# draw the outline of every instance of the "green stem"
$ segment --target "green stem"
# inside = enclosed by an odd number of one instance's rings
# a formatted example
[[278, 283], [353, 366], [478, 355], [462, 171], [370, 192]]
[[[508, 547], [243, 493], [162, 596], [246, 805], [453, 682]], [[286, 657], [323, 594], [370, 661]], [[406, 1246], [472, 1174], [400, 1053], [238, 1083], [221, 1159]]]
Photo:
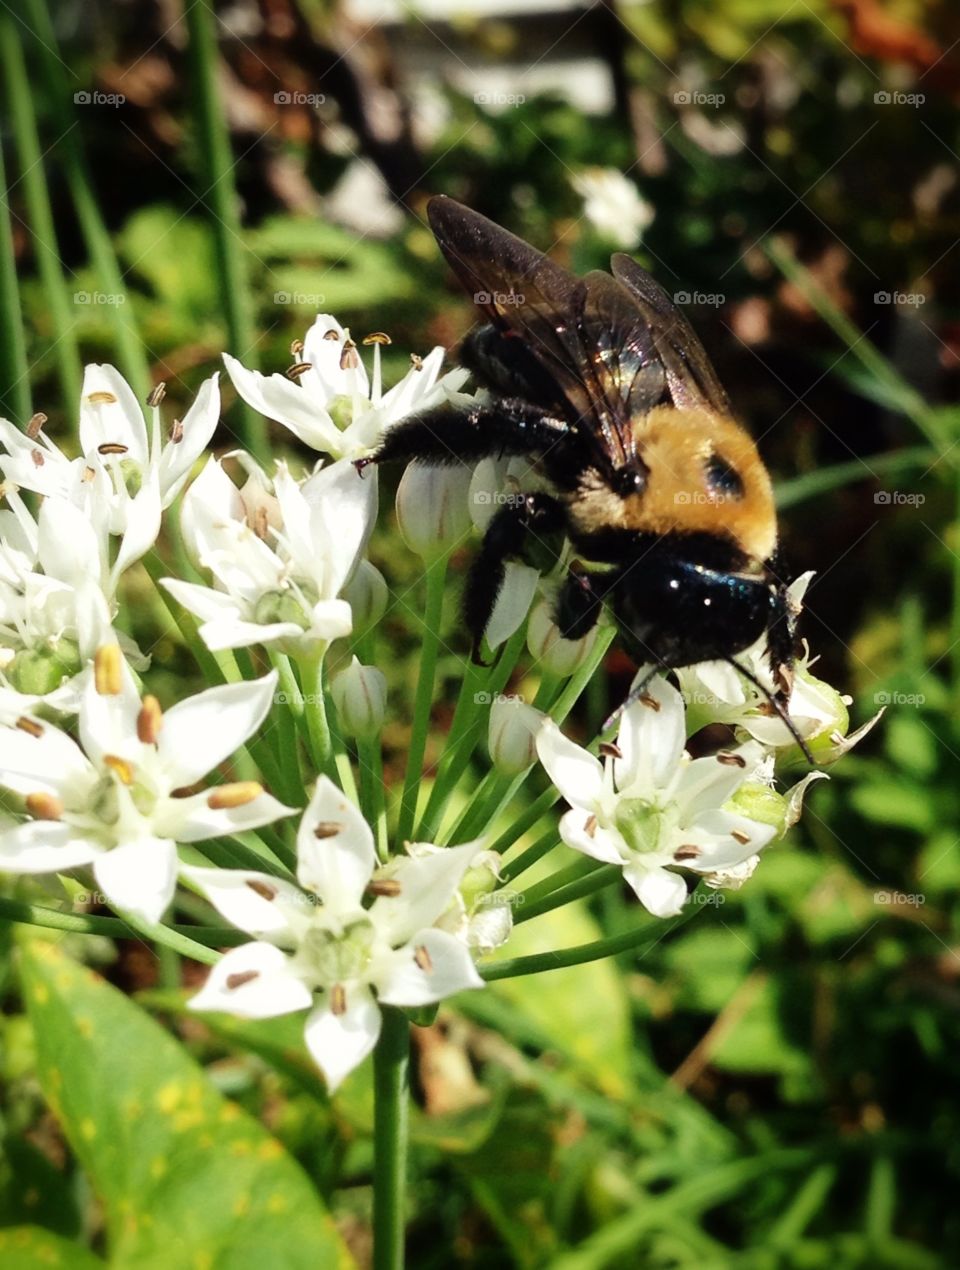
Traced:
[[785, 481], [778, 482], [775, 488], [775, 499], [778, 510], [783, 510], [837, 488], [883, 475], [887, 476], [915, 468], [928, 468], [937, 461], [937, 453], [928, 446], [922, 445], [867, 457], [816, 469]]
[[32, 413], [29, 372], [17, 280], [16, 259], [3, 151], [0, 145], [0, 413], [24, 426]]
[[[578, 879], [556, 887], [546, 894], [542, 893], [529, 903], [518, 904], [515, 914], [515, 924], [519, 924], [577, 900], [586, 897], [619, 881], [622, 876], [622, 868], [613, 864], [595, 866], [590, 872]], [[566, 869], [556, 876], [570, 875]]]
[[337, 780], [337, 771], [334, 760], [333, 741], [327, 717], [323, 667], [325, 650], [303, 658], [300, 664], [301, 679], [303, 687], [303, 711], [306, 718], [311, 758], [317, 773], [328, 775], [332, 780]]
[[[551, 786], [546, 789], [524, 812], [520, 814], [510, 827], [493, 842], [490, 849], [502, 854], [515, 845], [560, 799], [559, 791]], [[529, 848], [514, 860], [506, 865], [503, 871], [503, 877], [505, 881], [515, 878], [538, 860], [547, 848], [540, 848], [544, 840], [542, 837], [538, 842]], [[551, 832], [556, 839], [556, 828], [552, 827]]]
[[[238, 197], [233, 178], [235, 165], [226, 121], [218, 90], [218, 58], [215, 11], [211, 0], [195, 0], [184, 9], [188, 31], [202, 163], [202, 180], [210, 183], [200, 197], [205, 207], [208, 195], [230, 350], [248, 364], [256, 341], [252, 305], [247, 280], [245, 250], [242, 244]], [[265, 420], [244, 403], [240, 403], [243, 435], [246, 446], [262, 461], [269, 457]]]
[[358, 762], [360, 781], [360, 806], [367, 821], [374, 828], [377, 845], [378, 858], [384, 864], [389, 855], [382, 759], [381, 739], [379, 735], [358, 740]]
[[81, 390], [80, 358], [73, 317], [59, 252], [33, 104], [34, 99], [28, 78], [20, 38], [8, 11], [0, 17], [0, 56], [19, 162], [20, 178], [24, 191], [36, 261], [54, 334], [53, 351], [57, 365], [65, 412], [69, 418], [78, 407]]
[[[688, 905], [682, 914], [663, 930], [664, 923], [658, 919], [652, 919], [641, 927], [616, 936], [569, 948], [478, 965], [478, 972], [488, 982], [528, 975], [590, 962], [633, 950], [648, 942], [658, 943], [685, 923], [693, 913], [694, 905]], [[658, 927], [663, 933], [655, 934]]]
[[440, 634], [448, 559], [445, 555], [429, 564], [426, 573], [426, 602], [419, 674], [414, 703], [414, 714], [397, 829], [397, 841], [400, 846], [412, 837], [427, 737], [429, 729]]
[[374, 1270], [403, 1270], [404, 1256], [406, 1161], [408, 1140], [409, 1094], [408, 1084], [410, 1025], [405, 1015], [396, 1007], [382, 1007], [382, 1030], [374, 1052], [374, 1195], [373, 1200]]

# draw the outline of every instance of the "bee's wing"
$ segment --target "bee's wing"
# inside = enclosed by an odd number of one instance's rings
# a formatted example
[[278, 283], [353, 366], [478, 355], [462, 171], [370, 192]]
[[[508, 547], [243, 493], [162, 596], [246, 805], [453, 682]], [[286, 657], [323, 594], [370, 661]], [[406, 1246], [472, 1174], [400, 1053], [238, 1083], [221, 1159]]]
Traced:
[[441, 250], [467, 292], [505, 337], [521, 338], [549, 379], [557, 403], [573, 428], [583, 422], [600, 458], [615, 469], [630, 464], [635, 457], [633, 420], [663, 400], [667, 391], [667, 371], [662, 364], [649, 321], [630, 291], [605, 272], [593, 272], [578, 280], [528, 244], [477, 213], [441, 195], [428, 203], [428, 217]]
[[671, 399], [677, 407], [704, 408], [729, 417], [731, 410], [729, 400], [715, 373], [703, 346], [687, 319], [653, 277], [626, 254], [618, 253], [612, 257], [611, 266], [614, 277], [630, 291], [650, 327], [658, 358], [665, 370]]

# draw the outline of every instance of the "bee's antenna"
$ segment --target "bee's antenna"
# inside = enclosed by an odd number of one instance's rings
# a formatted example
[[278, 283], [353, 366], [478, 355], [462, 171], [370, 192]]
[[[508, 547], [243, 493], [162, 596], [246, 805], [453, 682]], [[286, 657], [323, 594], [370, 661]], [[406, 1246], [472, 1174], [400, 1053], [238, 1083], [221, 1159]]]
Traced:
[[616, 723], [627, 708], [634, 704], [644, 696], [648, 685], [651, 681], [661, 670], [661, 666], [654, 666], [643, 678], [616, 710], [606, 719], [600, 730], [601, 734], [607, 731]]
[[741, 664], [733, 656], [725, 659], [741, 674], [763, 694], [794, 739], [811, 766], [816, 766], [816, 761], [804, 739], [781, 701], [759, 679], [754, 673]]

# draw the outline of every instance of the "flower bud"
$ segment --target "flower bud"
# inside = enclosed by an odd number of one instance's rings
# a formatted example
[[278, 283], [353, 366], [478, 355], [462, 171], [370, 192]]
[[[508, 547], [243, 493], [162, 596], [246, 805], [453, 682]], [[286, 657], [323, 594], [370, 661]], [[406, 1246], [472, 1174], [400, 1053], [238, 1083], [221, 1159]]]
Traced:
[[341, 593], [352, 609], [354, 635], [362, 634], [375, 626], [383, 616], [387, 606], [389, 595], [388, 586], [382, 574], [372, 563], [365, 559], [361, 559], [354, 572]]
[[385, 676], [378, 669], [364, 665], [354, 656], [349, 667], [337, 675], [331, 683], [331, 693], [344, 729], [351, 735], [363, 739], [376, 735], [382, 726], [385, 714], [387, 688]]
[[496, 771], [505, 776], [519, 775], [536, 761], [535, 737], [545, 716], [541, 711], [523, 702], [520, 698], [498, 696], [491, 707], [488, 732], [488, 747], [491, 760]]
[[461, 465], [454, 467], [431, 466], [415, 462], [408, 464], [399, 484], [396, 497], [396, 510], [401, 533], [408, 547], [426, 560], [433, 559], [461, 540], [471, 526], [468, 496], [471, 474], [470, 469]]
[[529, 651], [543, 669], [556, 675], [569, 676], [581, 667], [588, 658], [597, 637], [598, 630], [596, 626], [579, 640], [569, 640], [562, 637], [559, 629], [553, 619], [549, 603], [544, 600], [533, 609], [530, 616], [527, 635], [527, 644]]
[[44, 696], [59, 687], [64, 680], [77, 674], [81, 667], [78, 644], [73, 640], [65, 637], [58, 640], [53, 647], [46, 646], [18, 651], [6, 668], [6, 673], [11, 686], [20, 693], [34, 696]]

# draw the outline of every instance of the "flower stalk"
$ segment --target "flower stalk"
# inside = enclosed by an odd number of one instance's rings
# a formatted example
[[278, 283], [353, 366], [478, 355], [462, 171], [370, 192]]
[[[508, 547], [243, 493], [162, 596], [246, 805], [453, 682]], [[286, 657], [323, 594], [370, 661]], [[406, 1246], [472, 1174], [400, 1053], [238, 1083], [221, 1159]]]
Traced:
[[401, 1270], [404, 1264], [405, 1198], [409, 1126], [409, 1067], [410, 1023], [402, 1011], [394, 1006], [384, 1010], [382, 1031], [374, 1052], [374, 1192], [373, 1225], [374, 1247], [373, 1263], [375, 1270]]

